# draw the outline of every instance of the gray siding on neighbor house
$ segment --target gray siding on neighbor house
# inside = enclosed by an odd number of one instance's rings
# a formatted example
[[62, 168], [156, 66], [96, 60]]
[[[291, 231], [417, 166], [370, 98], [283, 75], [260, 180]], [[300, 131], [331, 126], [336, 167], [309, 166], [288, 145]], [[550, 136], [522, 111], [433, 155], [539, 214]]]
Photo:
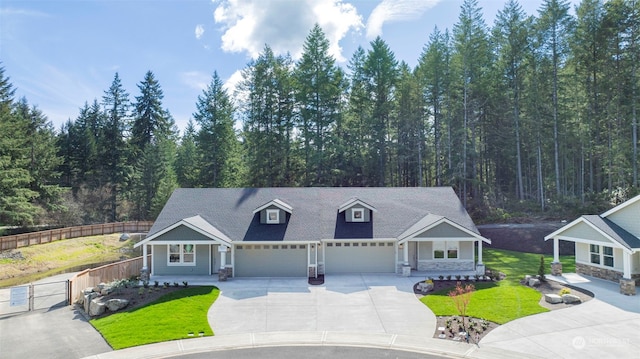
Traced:
[[566, 237], [577, 238], [582, 239], [599, 242], [602, 242], [603, 245], [612, 245], [612, 242], [606, 238], [600, 233], [585, 223], [578, 223], [572, 227], [565, 230], [561, 234], [561, 236]]
[[636, 201], [636, 202], [622, 209], [621, 209], [610, 215], [607, 218], [630, 233], [640, 238], [640, 201]]
[[466, 241], [460, 241], [459, 244], [459, 259], [466, 260], [473, 260], [474, 258], [474, 242]]
[[185, 265], [179, 266], [168, 266], [168, 245], [153, 245], [153, 265], [152, 269], [153, 275], [209, 275], [209, 245], [196, 245], [195, 249], [196, 259], [196, 266], [190, 266]]
[[345, 219], [346, 222], [353, 222], [352, 219], [352, 215], [353, 209], [364, 209], [364, 222], [370, 222], [371, 220], [371, 210], [368, 209], [362, 206], [357, 206], [357, 205], [347, 209], [344, 211]]

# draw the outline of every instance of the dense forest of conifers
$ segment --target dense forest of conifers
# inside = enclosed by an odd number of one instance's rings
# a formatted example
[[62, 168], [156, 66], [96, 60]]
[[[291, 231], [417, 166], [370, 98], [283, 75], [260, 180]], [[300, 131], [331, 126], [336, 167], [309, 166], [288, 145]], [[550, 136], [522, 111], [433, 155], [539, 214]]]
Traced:
[[476, 220], [494, 220], [520, 214], [570, 217], [582, 212], [597, 212], [638, 192], [638, 128], [640, 45], [640, 0], [583, 0], [573, 13], [564, 0], [543, 0], [536, 16], [526, 16], [516, 0], [509, 1], [491, 24], [486, 24], [475, 0], [466, 0], [452, 30], [435, 28], [427, 39], [415, 69], [398, 60], [382, 38], [375, 38], [366, 49], [358, 47], [343, 70], [329, 53], [329, 42], [317, 24], [308, 34], [300, 60], [274, 53], [268, 46], [243, 69], [243, 82], [230, 94], [215, 72], [208, 87], [195, 101], [197, 110], [180, 135], [168, 110], [162, 106], [163, 92], [153, 72], [147, 72], [133, 97], [124, 90], [117, 73], [103, 97], [84, 103], [76, 119], [55, 130], [45, 115], [25, 99], [17, 99], [6, 69], [0, 69], [0, 223], [22, 225], [41, 223], [67, 224], [154, 218], [175, 187], [354, 186], [452, 186]]

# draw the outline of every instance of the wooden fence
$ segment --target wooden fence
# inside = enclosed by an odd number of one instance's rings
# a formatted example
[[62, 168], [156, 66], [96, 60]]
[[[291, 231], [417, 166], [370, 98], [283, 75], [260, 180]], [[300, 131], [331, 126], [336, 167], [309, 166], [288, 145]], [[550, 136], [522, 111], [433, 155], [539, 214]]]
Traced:
[[[88, 269], [78, 273], [69, 280], [69, 303], [72, 304], [82, 296], [85, 289], [89, 287], [94, 287], [101, 283], [108, 283], [116, 280], [127, 279], [133, 276], [139, 276], [143, 265], [143, 256], [114, 263], [91, 269]], [[151, 255], [147, 255], [147, 267], [150, 268]]]
[[133, 221], [131, 222], [120, 222], [80, 226], [34, 232], [0, 237], [0, 250], [16, 249], [22, 247], [39, 244], [52, 242], [58, 240], [88, 236], [110, 234], [115, 233], [148, 232], [154, 222], [147, 221]]

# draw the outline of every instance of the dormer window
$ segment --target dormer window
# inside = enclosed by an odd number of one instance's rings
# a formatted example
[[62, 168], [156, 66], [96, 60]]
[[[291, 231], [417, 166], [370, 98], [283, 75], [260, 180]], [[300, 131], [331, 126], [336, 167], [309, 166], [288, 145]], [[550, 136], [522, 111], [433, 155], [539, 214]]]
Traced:
[[275, 199], [257, 208], [252, 212], [255, 214], [259, 214], [260, 224], [283, 224], [287, 222], [286, 213], [291, 214], [293, 209], [290, 205], [278, 199]]
[[374, 207], [365, 202], [361, 200], [356, 198], [352, 198], [343, 204], [338, 208], [339, 213], [344, 213], [345, 222], [371, 222], [372, 213], [377, 211]]
[[269, 224], [279, 224], [280, 222], [279, 215], [281, 210], [277, 209], [267, 209], [266, 212], [266, 223]]
[[363, 208], [353, 208], [351, 213], [352, 215], [352, 222], [364, 222], [365, 217], [364, 213], [365, 209]]

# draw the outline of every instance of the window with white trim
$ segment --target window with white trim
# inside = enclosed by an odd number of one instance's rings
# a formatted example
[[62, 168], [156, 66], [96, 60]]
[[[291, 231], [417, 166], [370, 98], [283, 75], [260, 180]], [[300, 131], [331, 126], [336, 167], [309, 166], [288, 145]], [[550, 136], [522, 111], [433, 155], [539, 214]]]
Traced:
[[603, 246], [603, 263], [605, 266], [612, 267], [614, 266], [614, 262], [613, 249], [612, 247]]
[[600, 245], [590, 244], [590, 262], [594, 264], [599, 264], [601, 263], [600, 258]]
[[435, 241], [432, 246], [433, 252], [433, 259], [458, 259], [459, 247], [459, 241]]
[[168, 244], [168, 265], [172, 266], [173, 265], [177, 266], [181, 265], [190, 266], [195, 266], [195, 244]]
[[352, 212], [352, 221], [355, 222], [364, 222], [364, 208], [353, 208], [351, 214]]
[[269, 224], [279, 224], [280, 222], [279, 218], [280, 210], [278, 209], [267, 209], [266, 212], [266, 223]]

